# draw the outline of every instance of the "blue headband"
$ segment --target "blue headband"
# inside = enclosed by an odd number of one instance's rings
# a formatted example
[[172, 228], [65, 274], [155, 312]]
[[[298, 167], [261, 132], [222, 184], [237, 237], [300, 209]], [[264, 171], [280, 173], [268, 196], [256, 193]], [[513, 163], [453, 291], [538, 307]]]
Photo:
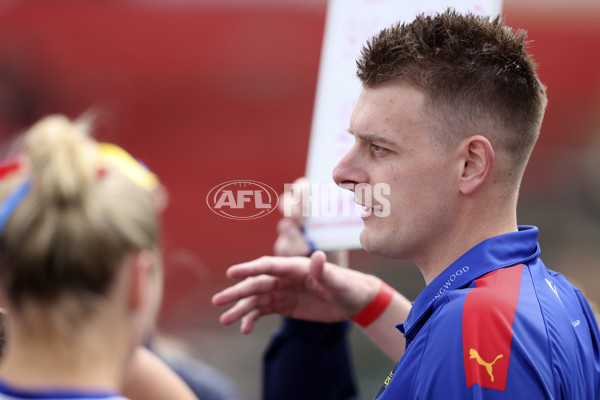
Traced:
[[14, 190], [10, 194], [0, 206], [0, 232], [1, 232], [6, 222], [10, 216], [23, 199], [29, 192], [31, 188], [31, 181], [28, 179], [22, 183]]

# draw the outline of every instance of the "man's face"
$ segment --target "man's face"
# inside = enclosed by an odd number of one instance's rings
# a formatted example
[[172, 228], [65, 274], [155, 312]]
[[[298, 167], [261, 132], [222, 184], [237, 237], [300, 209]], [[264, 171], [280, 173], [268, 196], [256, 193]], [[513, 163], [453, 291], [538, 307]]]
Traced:
[[[389, 217], [378, 217], [372, 212], [363, 217], [364, 227], [360, 237], [361, 243], [367, 251], [391, 258], [404, 258], [415, 261], [426, 254], [439, 236], [447, 232], [452, 218], [451, 211], [459, 196], [458, 182], [460, 175], [460, 164], [457, 160], [457, 151], [452, 147], [443, 149], [441, 145], [432, 141], [430, 116], [425, 113], [425, 96], [422, 91], [402, 83], [385, 83], [375, 88], [364, 88], [352, 113], [349, 132], [355, 137], [354, 147], [340, 160], [333, 173], [334, 181], [339, 185], [367, 184], [372, 187], [380, 182], [390, 186], [389, 203]], [[355, 194], [355, 201], [366, 205]]]

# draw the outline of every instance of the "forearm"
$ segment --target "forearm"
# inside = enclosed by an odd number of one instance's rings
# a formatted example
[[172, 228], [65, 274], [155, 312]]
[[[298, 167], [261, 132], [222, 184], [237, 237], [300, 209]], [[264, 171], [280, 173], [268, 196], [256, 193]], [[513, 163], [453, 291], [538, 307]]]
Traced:
[[[405, 339], [401, 332], [394, 328], [396, 324], [404, 322], [411, 308], [411, 302], [399, 293], [395, 291], [390, 303], [383, 313], [379, 317], [363, 330], [372, 341], [389, 357], [395, 362], [402, 356], [405, 346]], [[347, 250], [327, 252], [327, 259], [333, 263], [343, 267], [348, 267], [349, 263], [349, 254]], [[378, 289], [381, 284], [381, 280], [370, 275], [366, 275], [365, 285], [366, 291], [373, 291], [373, 284]]]
[[403, 296], [399, 293], [395, 292], [390, 303], [383, 313], [374, 321], [368, 326], [362, 329], [365, 333], [383, 352], [395, 362], [399, 360], [403, 353], [405, 348], [405, 340], [403, 334], [395, 328], [396, 324], [404, 322], [411, 308], [411, 303]]

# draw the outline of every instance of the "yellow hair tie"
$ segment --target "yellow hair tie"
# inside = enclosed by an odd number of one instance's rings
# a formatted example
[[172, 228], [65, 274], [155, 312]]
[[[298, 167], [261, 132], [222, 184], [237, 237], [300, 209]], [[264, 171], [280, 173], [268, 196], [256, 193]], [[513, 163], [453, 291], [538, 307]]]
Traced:
[[140, 187], [151, 192], [159, 186], [159, 181], [156, 175], [149, 170], [145, 165], [134, 158], [122, 148], [116, 145], [108, 143], [98, 143], [98, 151], [100, 162], [108, 164], [114, 167], [124, 174], [127, 178]]

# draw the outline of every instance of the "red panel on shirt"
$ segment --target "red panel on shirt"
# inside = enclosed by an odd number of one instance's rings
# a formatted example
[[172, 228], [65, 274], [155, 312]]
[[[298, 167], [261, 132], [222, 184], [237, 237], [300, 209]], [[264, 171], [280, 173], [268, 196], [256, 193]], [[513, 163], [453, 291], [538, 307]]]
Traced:
[[462, 323], [463, 339], [463, 353], [465, 370], [468, 388], [478, 383], [481, 387], [504, 391], [506, 386], [513, 332], [512, 325], [516, 311], [523, 267], [522, 263], [516, 266], [497, 270], [475, 281], [476, 286], [467, 294], [463, 308], [463, 319]]

